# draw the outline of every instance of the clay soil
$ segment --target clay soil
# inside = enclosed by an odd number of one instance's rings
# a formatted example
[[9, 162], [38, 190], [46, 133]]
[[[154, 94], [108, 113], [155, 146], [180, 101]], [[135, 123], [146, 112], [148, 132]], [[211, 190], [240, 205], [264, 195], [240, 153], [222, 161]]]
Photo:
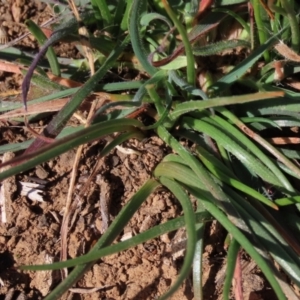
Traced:
[[[6, 220], [2, 220], [0, 228], [0, 299], [42, 299], [60, 282], [62, 274], [58, 272], [34, 272], [20, 271], [17, 266], [26, 264], [47, 263], [60, 260], [62, 215], [64, 211], [75, 154], [74, 150], [25, 173], [8, 179], [5, 183], [5, 202]], [[161, 140], [150, 135], [142, 141], [132, 140], [121, 146], [138, 151], [133, 154], [125, 154], [117, 148], [104, 158], [98, 156], [106, 142], [101, 140], [85, 145], [78, 170], [77, 183], [74, 195], [81, 189], [96, 163], [101, 161], [101, 166], [89, 187], [89, 193], [78, 202], [72, 216], [68, 232], [67, 249], [68, 258], [73, 258], [86, 253], [101, 236], [105, 229], [131, 197], [151, 175], [155, 167], [169, 150]], [[67, 292], [62, 299], [128, 299], [132, 300], [145, 299], [157, 299], [167, 291], [175, 280], [181, 267], [184, 255], [185, 239], [185, 230], [179, 230], [120, 253], [100, 259], [94, 265], [74, 287], [74, 290]], [[222, 299], [221, 293], [226, 269], [226, 248], [223, 243], [227, 234], [217, 222], [209, 222], [206, 226], [206, 235], [203, 273], [204, 299]], [[116, 242], [127, 236], [133, 236], [157, 224], [163, 223], [183, 214], [178, 202], [168, 191], [161, 189], [152, 195], [142, 206], [130, 221]], [[0, 24], [6, 33], [6, 43], [26, 33], [26, 28], [22, 25], [25, 19], [30, 18], [40, 25], [51, 17], [51, 10], [45, 4], [26, 0], [14, 1], [0, 2], [1, 19]], [[276, 299], [261, 273], [247, 255], [242, 254], [244, 299]], [[24, 129], [22, 123], [13, 125], [9, 122], [4, 122], [0, 127], [1, 144], [15, 143], [28, 139], [28, 134]], [[0, 72], [0, 92], [19, 90], [23, 76], [10, 73]], [[26, 182], [42, 184], [39, 188], [41, 201], [33, 200], [21, 194], [21, 182]], [[193, 299], [192, 277], [190, 276], [171, 299]], [[29, 36], [17, 44], [18, 47], [37, 51], [37, 45], [33, 38]], [[73, 48], [64, 46], [56, 48], [58, 55], [73, 57], [79, 54]], [[2, 162], [11, 154], [2, 155]], [[79, 121], [72, 119], [73, 124]]]

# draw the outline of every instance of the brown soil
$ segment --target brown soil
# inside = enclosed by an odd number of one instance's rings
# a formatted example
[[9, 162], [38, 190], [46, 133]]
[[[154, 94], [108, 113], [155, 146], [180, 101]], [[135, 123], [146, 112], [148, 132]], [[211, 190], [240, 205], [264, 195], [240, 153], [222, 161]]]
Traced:
[[[1, 184], [6, 204], [0, 210], [6, 212], [6, 221], [2, 219], [0, 230], [0, 299], [42, 299], [62, 279], [59, 272], [22, 272], [16, 266], [27, 264], [46, 263], [59, 260], [61, 248], [60, 233], [75, 151], [70, 151], [45, 164], [18, 176], [10, 178]], [[76, 191], [80, 189], [100, 158], [102, 164], [96, 177], [89, 187], [89, 194], [80, 200], [73, 215], [73, 220], [68, 232], [68, 257], [73, 258], [86, 253], [131, 197], [151, 175], [154, 168], [169, 150], [160, 139], [151, 136], [142, 142], [133, 140], [121, 146], [136, 150], [140, 154], [125, 154], [116, 149], [103, 159], [98, 155], [106, 142], [102, 140], [85, 145], [78, 172]], [[62, 299], [156, 299], [167, 291], [176, 279], [183, 261], [185, 233], [181, 230], [176, 233], [168, 234], [127, 251], [100, 259], [93, 267], [77, 284], [76, 288], [86, 289], [99, 288], [98, 290], [87, 294], [80, 290], [76, 293], [68, 292]], [[226, 268], [224, 241], [226, 233], [215, 221], [207, 225], [203, 273], [204, 299], [222, 299], [222, 288]], [[168, 191], [160, 190], [152, 195], [136, 213], [117, 240], [134, 235], [156, 225], [181, 215], [181, 207]], [[24, 33], [26, 29], [22, 24], [26, 18], [31, 18], [39, 24], [50, 18], [50, 10], [46, 5], [27, 0], [10, 1], [0, 3], [1, 27], [6, 34], [6, 42], [16, 38]], [[260, 272], [248, 257], [244, 255], [242, 262], [244, 273], [244, 299], [275, 299]], [[27, 139], [22, 127], [1, 126], [1, 145]], [[40, 201], [21, 195], [21, 181], [42, 184], [38, 189]], [[3, 72], [1, 79], [2, 91], [14, 88], [19, 89], [22, 77]], [[192, 279], [190, 276], [171, 299], [193, 299]], [[36, 49], [37, 43], [29, 36], [17, 45], [23, 47]], [[2, 161], [7, 160], [11, 154], [7, 154], [2, 157]], [[178, 243], [183, 247], [178, 250]]]
[[[61, 247], [60, 240], [60, 228], [68, 190], [71, 171], [76, 151], [71, 151], [21, 176], [13, 177], [4, 182], [7, 220], [0, 229], [1, 252], [0, 257], [1, 268], [0, 277], [3, 282], [0, 293], [4, 295], [12, 288], [16, 291], [20, 291], [30, 299], [41, 299], [61, 280], [58, 272], [22, 272], [14, 267], [20, 265], [38, 263], [48, 263], [59, 259]], [[91, 185], [89, 195], [76, 207], [76, 217], [69, 231], [68, 240], [68, 257], [73, 258], [87, 252], [95, 241], [100, 237], [108, 217], [110, 223], [128, 200], [151, 175], [153, 169], [167, 151], [162, 141], [153, 137], [142, 142], [132, 141], [122, 146], [136, 149], [142, 155], [126, 155], [116, 149], [102, 160], [102, 164], [96, 179]], [[79, 299], [155, 299], [167, 291], [176, 278], [183, 260], [185, 235], [183, 229], [174, 234], [167, 234], [132, 249], [102, 259], [77, 283], [76, 288], [99, 288], [99, 290], [90, 294], [81, 294]], [[205, 299], [222, 299], [220, 295], [224, 279], [226, 263], [224, 259], [224, 230], [214, 222], [207, 227], [203, 278]], [[163, 223], [181, 214], [181, 207], [167, 190], [161, 190], [150, 197], [129, 222], [118, 240], [144, 231], [154, 225]], [[98, 154], [103, 145], [101, 140], [85, 147], [79, 170], [79, 181], [84, 181], [99, 158]], [[259, 271], [247, 257], [243, 262], [243, 267], [248, 270], [244, 275], [246, 293], [263, 290], [264, 282]], [[32, 201], [27, 197], [20, 195], [20, 181], [24, 182], [45, 183], [45, 188], [39, 190], [44, 202]], [[190, 277], [171, 299], [193, 299], [192, 279]], [[100, 202], [104, 197], [108, 215]], [[251, 297], [246, 299], [269, 299], [267, 298]], [[83, 186], [79, 183], [76, 190]], [[71, 299], [66, 296], [62, 299]]]

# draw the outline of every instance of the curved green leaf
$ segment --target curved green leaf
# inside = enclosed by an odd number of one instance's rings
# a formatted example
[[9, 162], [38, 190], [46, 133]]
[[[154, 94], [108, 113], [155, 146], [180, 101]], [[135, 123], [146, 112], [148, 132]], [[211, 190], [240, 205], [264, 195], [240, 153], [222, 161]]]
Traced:
[[134, 130], [134, 126], [141, 127], [141, 123], [138, 121], [130, 119], [122, 119], [120, 120], [113, 120], [102, 123], [102, 125], [96, 124], [72, 134], [65, 138], [59, 140], [48, 146], [44, 147], [37, 151], [33, 153], [24, 155], [17, 157], [12, 160], [0, 165], [0, 167], [22, 161], [22, 164], [18, 165], [0, 173], [0, 180], [4, 179], [17, 174], [26, 170], [33, 168], [33, 167], [61, 154], [82, 144], [87, 143], [93, 140], [97, 139], [101, 137], [115, 132], [119, 132], [120, 126], [124, 130]]
[[[39, 45], [43, 45], [47, 40], [47, 38], [39, 26], [38, 26], [31, 20], [26, 20], [25, 24], [30, 31], [37, 40], [39, 44]], [[52, 73], [57, 76], [60, 76], [60, 67], [55, 53], [52, 47], [49, 47], [47, 51], [46, 56], [49, 62]]]
[[[107, 230], [98, 241], [90, 252], [92, 254], [96, 253], [100, 249], [105, 247], [112, 243], [116, 237], [120, 234], [133, 215], [141, 205], [147, 198], [160, 184], [154, 180], [150, 179], [141, 188], [130, 200], [127, 204], [122, 210]], [[76, 267], [63, 282], [58, 285], [44, 300], [55, 300], [59, 298], [66, 291], [77, 281], [81, 278], [84, 274], [94, 263], [88, 263], [86, 264], [77, 265]]]

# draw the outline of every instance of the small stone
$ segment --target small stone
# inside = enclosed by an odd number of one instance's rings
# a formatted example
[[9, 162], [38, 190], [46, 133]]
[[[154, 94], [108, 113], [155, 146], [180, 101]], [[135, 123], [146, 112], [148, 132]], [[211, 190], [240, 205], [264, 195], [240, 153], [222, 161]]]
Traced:
[[47, 178], [49, 173], [41, 166], [39, 164], [36, 168], [36, 169], [35, 173], [37, 177], [41, 179], [45, 179]]

